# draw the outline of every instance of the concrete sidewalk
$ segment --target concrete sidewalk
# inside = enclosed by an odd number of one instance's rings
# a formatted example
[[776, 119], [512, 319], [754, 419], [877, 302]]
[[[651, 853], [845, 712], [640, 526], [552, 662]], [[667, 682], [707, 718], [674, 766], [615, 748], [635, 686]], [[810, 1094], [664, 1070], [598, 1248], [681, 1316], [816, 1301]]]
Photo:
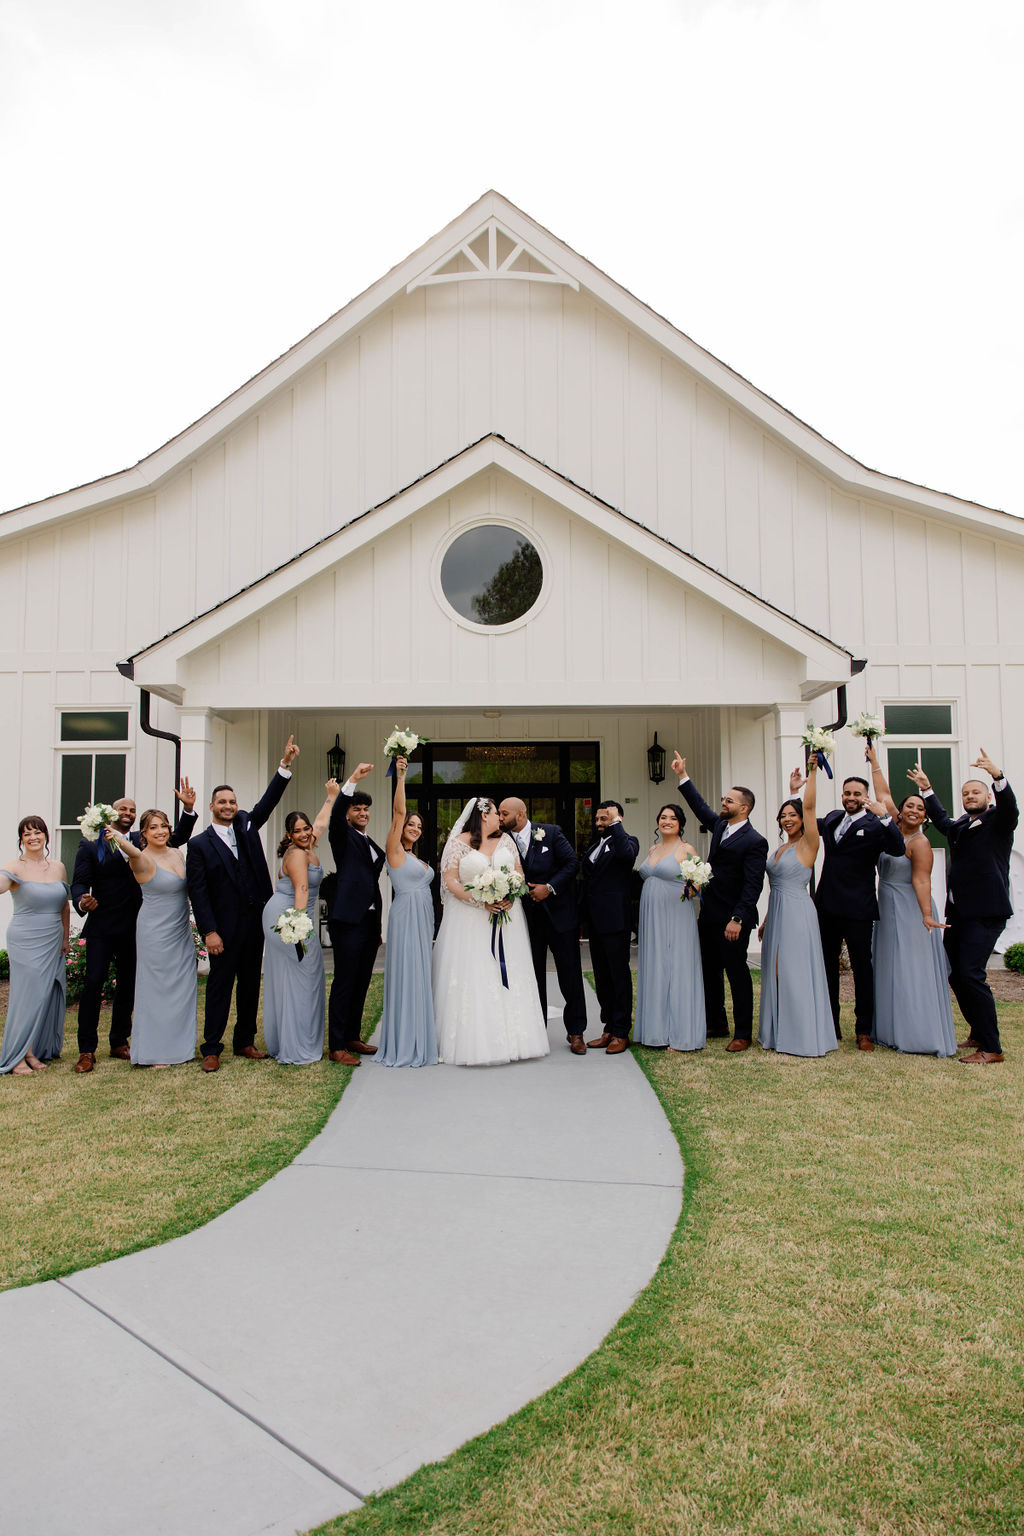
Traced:
[[549, 1388], [591, 1352], [655, 1272], [679, 1213], [682, 1173], [678, 1150], [657, 1101], [631, 1056], [573, 1058], [553, 1017], [551, 1057], [501, 1068], [389, 1071], [365, 1059], [324, 1131], [290, 1167], [226, 1214], [182, 1239], [66, 1278], [0, 1295], [3, 1371], [0, 1441], [5, 1462], [0, 1518], [8, 1536], [265, 1536], [308, 1529], [448, 1453]]

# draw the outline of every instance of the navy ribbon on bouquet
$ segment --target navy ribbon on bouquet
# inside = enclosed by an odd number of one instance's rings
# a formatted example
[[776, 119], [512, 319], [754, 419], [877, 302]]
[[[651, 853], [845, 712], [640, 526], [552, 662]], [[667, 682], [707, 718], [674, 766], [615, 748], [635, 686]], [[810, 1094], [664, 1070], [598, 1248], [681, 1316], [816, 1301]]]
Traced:
[[295, 947], [299, 961], [301, 962], [304, 956], [305, 950], [305, 945], [301, 942], [296, 942]]
[[823, 751], [819, 750], [815, 752], [819, 769], [823, 769], [830, 780], [834, 777], [833, 772], [829, 764], [827, 757]]
[[386, 777], [394, 778], [396, 775], [396, 758], [391, 756], [388, 769], [386, 771]]
[[[492, 957], [497, 959], [500, 969], [502, 985], [506, 990], [509, 988], [503, 940], [503, 922], [500, 915], [496, 913], [491, 918], [492, 928], [491, 949]], [[495, 944], [497, 938], [497, 951]]]

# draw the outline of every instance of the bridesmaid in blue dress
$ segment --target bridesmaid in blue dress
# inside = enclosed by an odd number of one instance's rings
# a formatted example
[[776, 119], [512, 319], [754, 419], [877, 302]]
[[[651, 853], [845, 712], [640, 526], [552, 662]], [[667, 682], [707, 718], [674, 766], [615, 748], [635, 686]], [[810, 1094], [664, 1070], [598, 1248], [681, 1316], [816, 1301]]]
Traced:
[[[315, 848], [329, 822], [332, 808], [341, 788], [337, 780], [326, 781], [326, 800], [312, 823], [304, 813], [295, 810], [286, 817], [285, 834], [277, 850], [283, 865], [273, 893], [264, 908], [262, 920], [265, 940], [263, 988], [263, 1031], [268, 1054], [280, 1064], [307, 1065], [320, 1061], [323, 1053], [326, 986], [318, 915], [319, 891], [324, 872]], [[304, 909], [314, 925], [301, 958], [295, 945], [284, 943], [274, 925], [287, 909]]]
[[940, 923], [931, 892], [933, 851], [926, 836], [927, 814], [923, 796], [910, 793], [897, 809], [871, 743], [865, 755], [871, 766], [876, 798], [883, 803], [902, 831], [907, 851], [901, 856], [882, 855], [879, 860], [879, 918], [873, 933], [873, 963], [875, 975], [875, 1041], [902, 1052], [954, 1056], [956, 1042]]
[[143, 896], [136, 927], [136, 976], [130, 1058], [133, 1066], [166, 1067], [193, 1061], [197, 1035], [197, 956], [192, 936], [184, 861], [180, 851], [169, 844], [172, 831], [168, 817], [157, 808], [145, 811], [139, 821], [140, 847], [111, 827], [104, 835], [125, 853]]
[[787, 799], [776, 817], [787, 842], [767, 863], [770, 892], [767, 914], [757, 933], [762, 940], [759, 1039], [762, 1048], [796, 1056], [817, 1057], [839, 1048], [829, 998], [816, 911], [808, 886], [820, 843], [816, 814], [816, 755], [810, 755], [804, 800]]
[[643, 883], [639, 913], [637, 1001], [634, 1042], [679, 1053], [703, 1049], [706, 1042], [706, 1020], [695, 899], [683, 897], [679, 865], [684, 858], [698, 854], [682, 837], [686, 817], [676, 805], [666, 805], [659, 813], [657, 825], [659, 838], [638, 870]]
[[64, 1034], [66, 960], [69, 944], [69, 888], [63, 863], [49, 858], [48, 830], [41, 816], [26, 816], [19, 824], [20, 856], [0, 871], [0, 892], [10, 890], [15, 911], [7, 930], [7, 946], [10, 963], [10, 987], [8, 1008], [0, 1051], [0, 1074], [28, 1075], [44, 1070], [46, 1062], [60, 1057]]
[[431, 969], [434, 915], [431, 887], [435, 872], [413, 853], [422, 831], [422, 821], [417, 813], [407, 814], [405, 787], [407, 760], [399, 756], [395, 761], [396, 779], [392, 821], [386, 844], [387, 871], [393, 887], [393, 899], [388, 919], [382, 1020], [375, 1062], [390, 1067], [419, 1067], [438, 1063], [438, 1048], [433, 1008]]

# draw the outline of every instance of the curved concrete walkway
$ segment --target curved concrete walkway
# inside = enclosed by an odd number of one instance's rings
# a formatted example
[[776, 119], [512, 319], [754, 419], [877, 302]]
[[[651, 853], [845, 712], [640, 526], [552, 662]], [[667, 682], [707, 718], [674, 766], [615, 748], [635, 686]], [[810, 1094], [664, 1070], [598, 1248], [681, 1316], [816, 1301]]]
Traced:
[[657, 1268], [678, 1215], [683, 1174], [676, 1144], [656, 1099], [630, 1056], [573, 1058], [553, 1017], [551, 1057], [505, 1068], [390, 1071], [365, 1061], [326, 1127], [293, 1164], [240, 1204], [188, 1237], [68, 1277], [0, 1295], [3, 1354], [0, 1435], [4, 1464], [0, 1520], [9, 1536], [255, 1536], [306, 1530], [455, 1449], [546, 1390], [591, 1353]]

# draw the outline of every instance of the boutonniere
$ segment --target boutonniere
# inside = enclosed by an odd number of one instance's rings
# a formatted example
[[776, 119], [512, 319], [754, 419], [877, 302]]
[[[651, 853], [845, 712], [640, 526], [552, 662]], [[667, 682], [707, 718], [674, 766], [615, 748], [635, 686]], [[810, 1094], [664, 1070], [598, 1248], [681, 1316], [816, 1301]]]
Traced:
[[536, 843], [543, 843], [545, 834], [541, 828], [536, 828], [533, 832], [533, 841]]

